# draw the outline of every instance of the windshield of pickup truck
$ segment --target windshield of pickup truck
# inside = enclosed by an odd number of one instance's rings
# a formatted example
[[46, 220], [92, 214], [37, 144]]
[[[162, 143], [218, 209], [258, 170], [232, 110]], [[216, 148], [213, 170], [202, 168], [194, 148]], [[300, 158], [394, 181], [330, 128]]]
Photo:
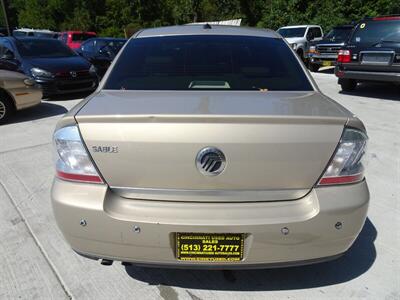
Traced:
[[392, 35], [400, 32], [400, 20], [384, 20], [380, 21], [372, 21], [359, 24], [353, 34], [351, 38], [351, 43], [362, 44], [373, 44], [378, 43], [382, 41], [391, 41], [394, 39], [398, 39], [395, 41], [400, 41], [399, 35], [395, 36]]
[[334, 41], [346, 41], [348, 38], [352, 30], [352, 28], [348, 27], [350, 28], [334, 28], [323, 38], [326, 39]]
[[131, 39], [126, 46], [114, 66], [103, 89], [121, 90], [252, 90], [259, 91], [282, 90], [286, 91], [291, 90], [301, 91], [312, 90], [311, 84], [292, 51], [282, 39], [246, 36], [200, 35], [150, 37]]
[[306, 30], [306, 28], [304, 27], [302, 28], [282, 28], [277, 31], [280, 35], [286, 38], [300, 37], [304, 37]]

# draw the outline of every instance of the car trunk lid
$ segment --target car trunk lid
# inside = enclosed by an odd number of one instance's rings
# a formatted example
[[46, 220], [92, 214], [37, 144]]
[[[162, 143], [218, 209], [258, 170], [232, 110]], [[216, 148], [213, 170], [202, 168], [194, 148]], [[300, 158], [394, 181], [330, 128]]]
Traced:
[[[193, 92], [103, 91], [88, 102], [76, 116], [82, 136], [94, 161], [105, 180], [112, 189], [124, 197], [157, 200], [186, 201], [267, 201], [296, 199], [304, 196], [315, 184], [327, 165], [336, 147], [350, 112], [318, 92], [221, 92], [199, 91]], [[210, 146], [218, 148], [226, 156], [226, 166], [223, 172], [217, 176], [204, 176], [196, 167], [196, 157], [201, 150]]]

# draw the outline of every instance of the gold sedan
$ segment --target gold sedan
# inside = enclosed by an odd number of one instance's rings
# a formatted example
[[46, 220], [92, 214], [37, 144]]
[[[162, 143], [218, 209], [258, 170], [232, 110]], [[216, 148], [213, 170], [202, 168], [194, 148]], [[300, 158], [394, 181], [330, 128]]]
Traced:
[[36, 86], [34, 81], [25, 75], [20, 73], [4, 70], [0, 70], [0, 124], [6, 123], [13, 114], [17, 111], [37, 105], [41, 103], [42, 91]]
[[51, 197], [56, 222], [74, 251], [88, 258], [101, 259], [102, 264], [110, 265], [114, 260], [156, 267], [233, 269], [303, 265], [337, 258], [349, 249], [362, 229], [367, 215], [369, 196], [362, 158], [365, 154], [368, 137], [363, 123], [345, 108], [321, 93], [293, 49], [275, 31], [205, 24], [144, 29], [130, 39], [118, 55], [95, 93], [79, 104], [60, 120], [54, 134], [54, 142], [58, 155]]

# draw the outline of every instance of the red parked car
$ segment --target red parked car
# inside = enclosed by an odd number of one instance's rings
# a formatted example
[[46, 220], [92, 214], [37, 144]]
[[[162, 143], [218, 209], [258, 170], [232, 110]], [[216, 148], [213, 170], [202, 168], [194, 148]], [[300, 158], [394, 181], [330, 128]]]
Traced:
[[98, 35], [94, 32], [73, 31], [67, 31], [65, 32], [61, 32], [59, 35], [59, 39], [62, 41], [72, 49], [76, 49], [80, 47], [83, 41], [87, 40], [87, 39], [96, 37]]

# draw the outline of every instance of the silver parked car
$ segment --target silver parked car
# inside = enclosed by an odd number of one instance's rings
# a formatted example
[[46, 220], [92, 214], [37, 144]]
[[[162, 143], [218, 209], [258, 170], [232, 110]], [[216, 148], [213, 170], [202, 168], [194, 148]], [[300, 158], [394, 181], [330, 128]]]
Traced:
[[339, 104], [322, 94], [295, 53], [274, 31], [237, 27], [206, 25], [178, 26], [143, 30], [130, 39], [114, 61], [97, 91], [73, 109], [59, 121], [54, 134], [54, 143], [59, 156], [56, 165], [56, 175], [52, 189], [52, 203], [57, 222], [66, 239], [77, 253], [110, 264], [114, 260], [144, 265], [194, 268], [258, 268], [305, 264], [332, 259], [346, 252], [359, 234], [366, 218], [369, 196], [362, 163], [368, 136], [361, 121]]

